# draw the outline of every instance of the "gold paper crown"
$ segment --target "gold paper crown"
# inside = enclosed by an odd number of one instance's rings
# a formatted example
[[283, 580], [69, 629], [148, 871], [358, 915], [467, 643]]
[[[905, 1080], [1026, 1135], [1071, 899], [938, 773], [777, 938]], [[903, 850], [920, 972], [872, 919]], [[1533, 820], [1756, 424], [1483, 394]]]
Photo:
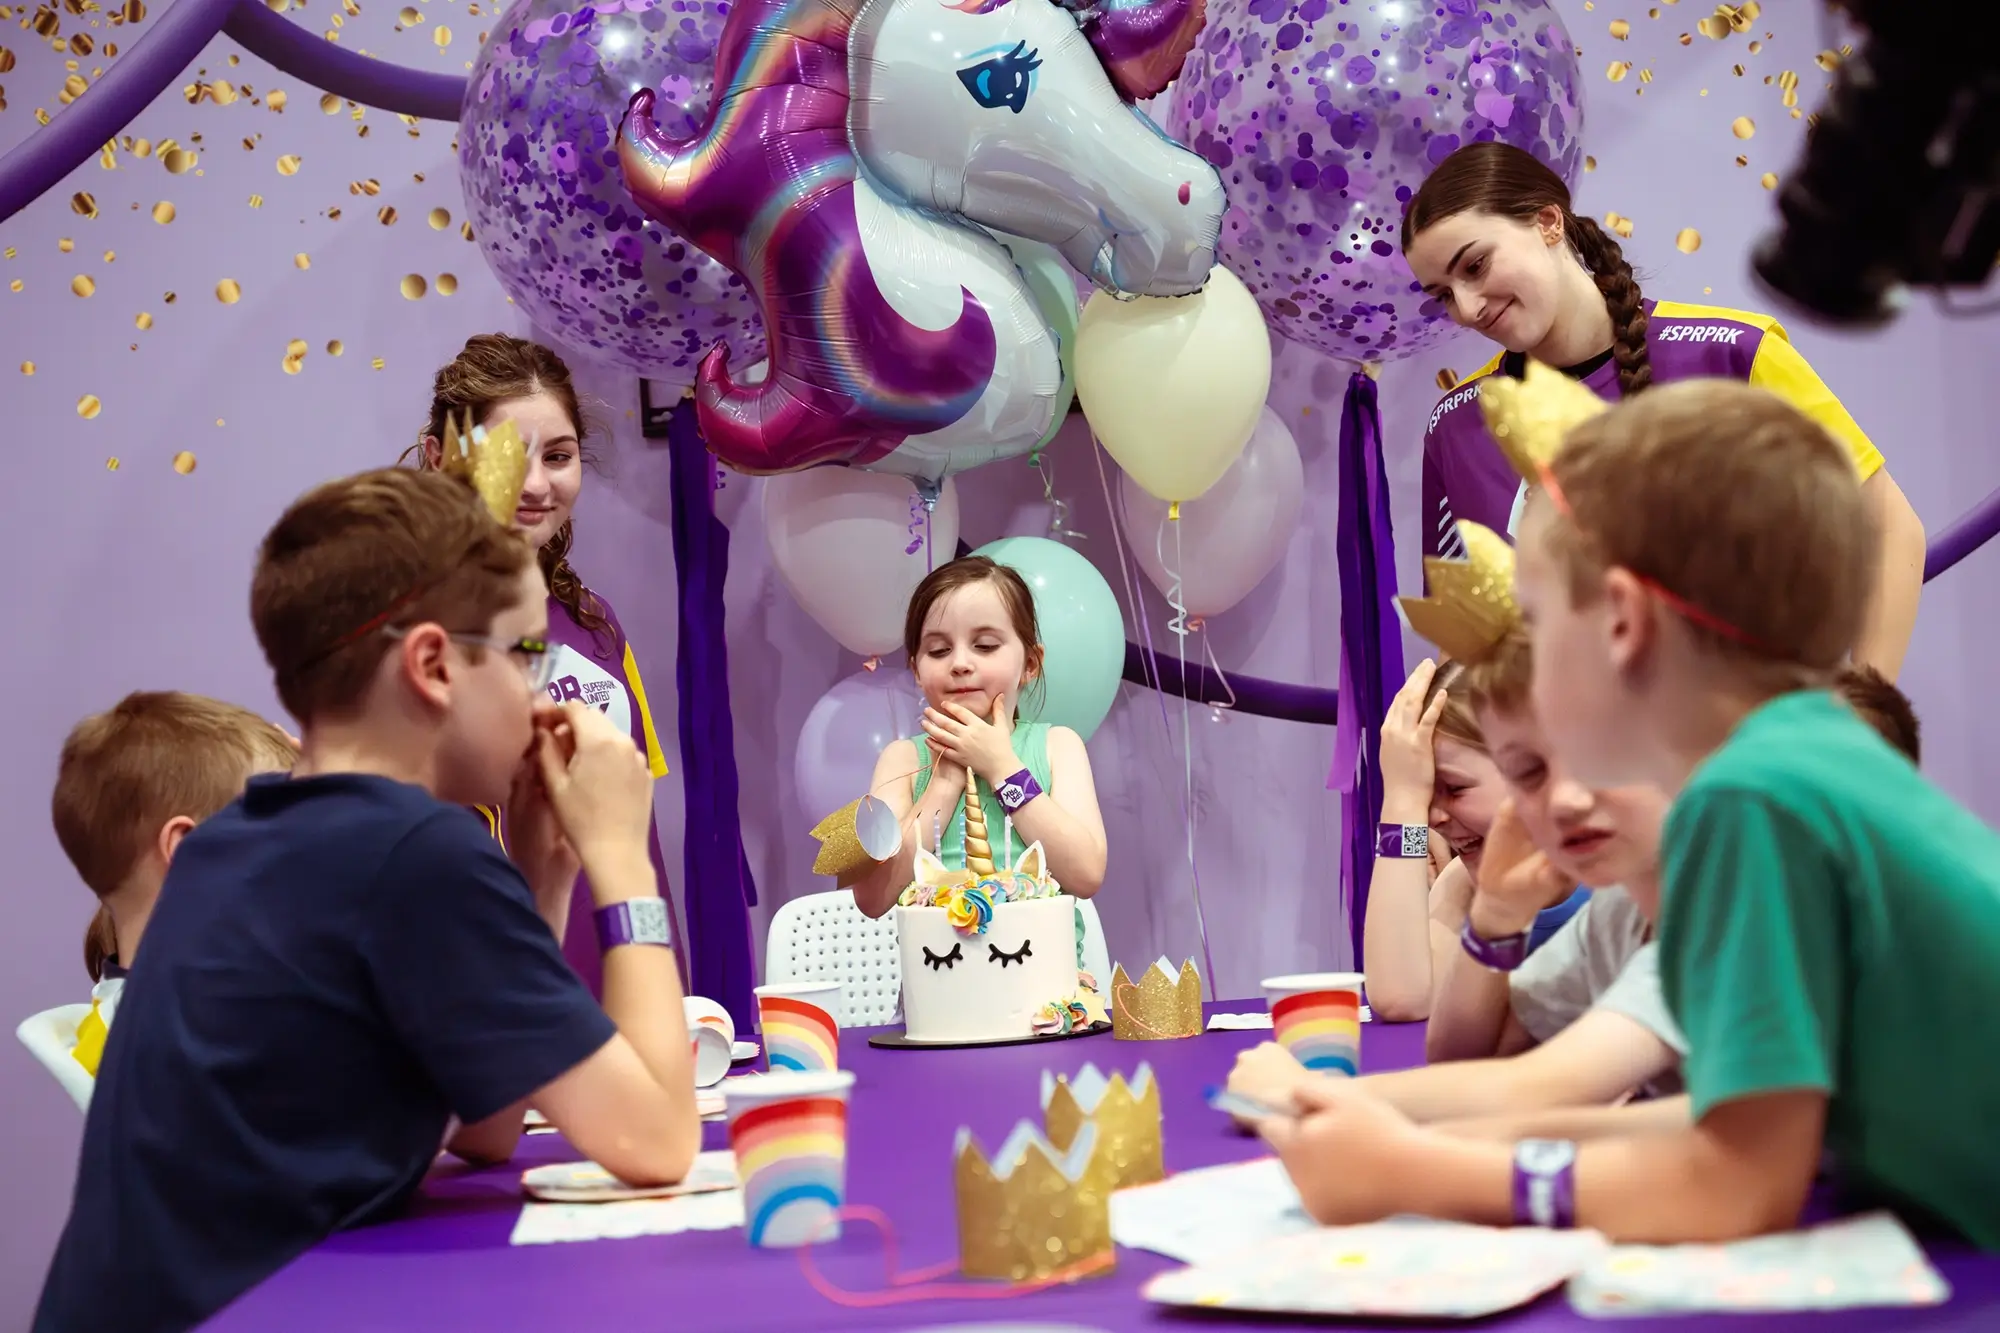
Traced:
[[1197, 1036], [1202, 1028], [1200, 977], [1191, 959], [1183, 963], [1177, 982], [1165, 957], [1147, 969], [1138, 983], [1133, 983], [1120, 964], [1114, 967], [1111, 998], [1113, 1031], [1115, 1040], [1160, 1040]]
[[447, 415], [440, 467], [443, 472], [466, 479], [483, 500], [498, 523], [511, 528], [529, 468], [528, 449], [511, 419], [490, 430], [472, 424], [469, 411], [463, 426]]
[[813, 866], [813, 873], [834, 876], [838, 885], [846, 888], [901, 848], [901, 829], [886, 804], [871, 796], [863, 796], [824, 818], [811, 832], [822, 844]]
[[1042, 1099], [1046, 1137], [1057, 1150], [1067, 1150], [1088, 1125], [1095, 1125], [1100, 1142], [1097, 1160], [1109, 1171], [1111, 1191], [1164, 1179], [1162, 1124], [1159, 1089], [1149, 1065], [1141, 1063], [1129, 1085], [1121, 1072], [1107, 1079], [1089, 1062], [1070, 1080], [1043, 1071]]
[[1519, 382], [1504, 374], [1489, 375], [1479, 382], [1479, 401], [1488, 430], [1519, 475], [1532, 485], [1539, 485], [1543, 468], [1556, 458], [1570, 429], [1607, 410], [1609, 405], [1581, 383], [1542, 363], [1529, 361]]
[[966, 1276], [1024, 1282], [1071, 1270], [1078, 1276], [1110, 1270], [1114, 1263], [1109, 1214], [1111, 1168], [1101, 1159], [1101, 1139], [1096, 1125], [1086, 1121], [1066, 1151], [1057, 1151], [1031, 1121], [1021, 1120], [990, 1163], [969, 1130], [960, 1128], [954, 1154], [961, 1269]]
[[1469, 662], [1481, 660], [1520, 618], [1513, 594], [1514, 552], [1502, 537], [1482, 525], [1462, 519], [1455, 524], [1466, 554], [1464, 559], [1425, 558], [1424, 565], [1432, 596], [1421, 598], [1398, 596], [1395, 604], [1406, 626], [1454, 660]]

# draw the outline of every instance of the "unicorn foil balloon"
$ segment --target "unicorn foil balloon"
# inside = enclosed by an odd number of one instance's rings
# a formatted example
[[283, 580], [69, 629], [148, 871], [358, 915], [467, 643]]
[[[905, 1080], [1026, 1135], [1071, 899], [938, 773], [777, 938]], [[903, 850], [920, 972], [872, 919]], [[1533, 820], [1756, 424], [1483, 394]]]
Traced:
[[634, 95], [618, 143], [627, 187], [645, 212], [742, 276], [756, 294], [770, 342], [769, 372], [759, 385], [738, 384], [720, 347], [701, 363], [696, 388], [700, 425], [711, 450], [735, 469], [762, 474], [842, 462], [938, 482], [947, 474], [1028, 451], [1049, 434], [1062, 383], [1056, 335], [997, 233], [1050, 245], [1099, 286], [1119, 294], [1169, 296], [1199, 291], [1212, 265], [1224, 204], [1220, 177], [1205, 160], [1167, 138], [1129, 102], [1158, 94], [1173, 77], [1202, 25], [1204, 0], [1118, 0], [1075, 12], [1044, 0], [746, 0], [731, 10], [717, 54], [716, 93], [705, 132], [677, 143], [656, 124], [649, 90]]

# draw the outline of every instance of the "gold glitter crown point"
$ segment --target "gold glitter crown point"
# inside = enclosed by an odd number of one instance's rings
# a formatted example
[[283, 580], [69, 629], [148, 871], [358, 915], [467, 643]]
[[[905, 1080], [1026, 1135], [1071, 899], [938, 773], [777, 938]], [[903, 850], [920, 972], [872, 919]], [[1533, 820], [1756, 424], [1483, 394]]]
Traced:
[[871, 869], [901, 850], [901, 828], [886, 804], [873, 796], [863, 796], [825, 817], [812, 829], [812, 836], [822, 843], [813, 866], [813, 873], [834, 876], [839, 887], [848, 887]]
[[1529, 361], [1521, 381], [1504, 374], [1488, 375], [1479, 382], [1479, 401], [1487, 429], [1518, 474], [1531, 484], [1539, 484], [1542, 471], [1557, 456], [1570, 429], [1608, 410], [1608, 404], [1578, 381], [1540, 362]]
[[1113, 1031], [1115, 1040], [1163, 1040], [1197, 1036], [1202, 1030], [1201, 981], [1192, 959], [1183, 964], [1177, 979], [1166, 958], [1162, 958], [1145, 970], [1140, 981], [1134, 984], [1121, 965], [1114, 966], [1111, 989]]
[[1482, 525], [1462, 519], [1455, 525], [1465, 552], [1464, 559], [1425, 558], [1424, 566], [1432, 594], [1426, 598], [1397, 597], [1396, 608], [1405, 625], [1453, 660], [1470, 663], [1482, 660], [1519, 620], [1519, 610], [1513, 594], [1514, 552], [1505, 539]]
[[1087, 1120], [1066, 1149], [1058, 1151], [1031, 1121], [1022, 1120], [990, 1161], [968, 1129], [960, 1128], [954, 1152], [954, 1171], [962, 1273], [969, 1277], [1026, 1282], [1068, 1271], [1076, 1276], [1110, 1270], [1115, 1260], [1108, 1216], [1112, 1173], [1103, 1156], [1103, 1141], [1097, 1126]]
[[1148, 1064], [1141, 1064], [1129, 1084], [1122, 1073], [1113, 1073], [1108, 1080], [1089, 1062], [1074, 1077], [1065, 1078], [1043, 1071], [1042, 1099], [1046, 1137], [1059, 1152], [1070, 1148], [1087, 1125], [1095, 1125], [1101, 1140], [1098, 1160], [1110, 1171], [1110, 1189], [1121, 1189], [1164, 1179], [1162, 1124], [1159, 1087]]
[[447, 415], [440, 465], [442, 472], [464, 478], [481, 498], [496, 521], [511, 529], [529, 468], [528, 446], [511, 419], [492, 429], [473, 425], [468, 411], [463, 424]]

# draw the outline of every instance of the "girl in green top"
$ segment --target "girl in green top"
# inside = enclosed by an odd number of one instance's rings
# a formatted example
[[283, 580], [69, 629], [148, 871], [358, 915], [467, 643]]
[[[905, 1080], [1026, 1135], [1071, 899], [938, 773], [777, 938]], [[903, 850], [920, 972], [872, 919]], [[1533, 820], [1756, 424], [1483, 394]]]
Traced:
[[[967, 556], [938, 567], [916, 588], [906, 619], [904, 648], [926, 702], [922, 735], [894, 741], [880, 754], [870, 791], [891, 806], [903, 824], [901, 850], [854, 886], [857, 905], [872, 918], [885, 914], [912, 879], [917, 847], [933, 850], [948, 867], [964, 865], [964, 808], [970, 780], [975, 779], [989, 837], [996, 839], [1011, 817], [1016, 850], [1041, 842], [1050, 874], [1072, 895], [1089, 898], [1100, 888], [1106, 873], [1106, 839], [1087, 752], [1080, 736], [1070, 728], [1020, 719], [1024, 711], [1032, 718], [1043, 656], [1031, 592], [1017, 572], [984, 556]], [[1011, 816], [998, 793], [1010, 792]]]

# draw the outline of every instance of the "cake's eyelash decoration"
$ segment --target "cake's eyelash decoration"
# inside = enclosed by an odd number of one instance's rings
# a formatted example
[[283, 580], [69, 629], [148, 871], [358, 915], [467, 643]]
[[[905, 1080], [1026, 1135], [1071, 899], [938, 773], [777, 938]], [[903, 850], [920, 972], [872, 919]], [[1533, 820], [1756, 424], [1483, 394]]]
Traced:
[[1011, 953], [1000, 950], [997, 944], [989, 944], [989, 961], [999, 963], [1003, 969], [1010, 963], [1024, 963], [1026, 959], [1032, 956], [1031, 941], [1024, 940], [1019, 949]]
[[950, 951], [941, 955], [935, 953], [925, 945], [923, 949], [925, 964], [934, 971], [951, 968], [958, 962], [963, 960], [962, 944], [955, 943]]

